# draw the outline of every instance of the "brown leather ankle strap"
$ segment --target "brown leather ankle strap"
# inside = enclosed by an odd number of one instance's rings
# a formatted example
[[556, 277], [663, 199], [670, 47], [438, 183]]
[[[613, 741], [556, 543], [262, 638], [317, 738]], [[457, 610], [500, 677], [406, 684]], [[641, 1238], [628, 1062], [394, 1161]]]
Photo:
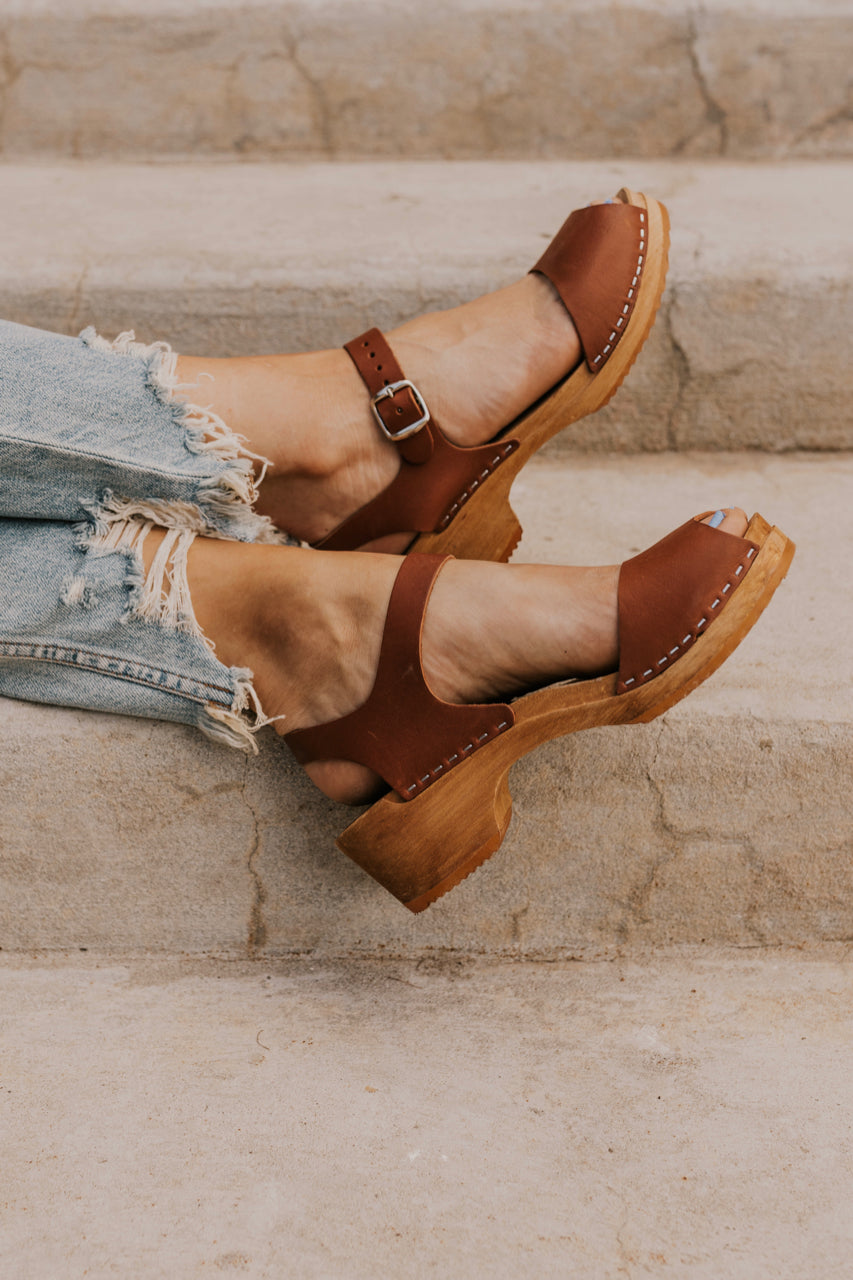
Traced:
[[520, 445], [515, 437], [500, 437], [488, 444], [464, 448], [454, 445], [431, 416], [419, 391], [406, 377], [381, 331], [372, 328], [345, 346], [371, 397], [372, 409], [384, 434], [393, 442], [401, 457], [400, 471], [389, 486], [315, 545], [322, 550], [352, 550], [396, 532], [426, 533], [444, 530], [476, 490]]
[[431, 417], [423, 397], [411, 381], [406, 378], [383, 334], [374, 327], [346, 344], [344, 348], [352, 360], [371, 397], [371, 407], [379, 428], [398, 448], [405, 459], [416, 465], [424, 464], [432, 454], [433, 433], [429, 428]]
[[334, 722], [285, 734], [285, 739], [302, 765], [319, 760], [348, 760], [364, 765], [378, 773], [405, 800], [410, 800], [514, 723], [514, 715], [508, 704], [449, 704], [436, 697], [426, 683], [421, 663], [421, 638], [426, 607], [436, 576], [449, 557], [413, 554], [403, 558], [389, 601], [375, 683], [367, 701], [354, 712]]

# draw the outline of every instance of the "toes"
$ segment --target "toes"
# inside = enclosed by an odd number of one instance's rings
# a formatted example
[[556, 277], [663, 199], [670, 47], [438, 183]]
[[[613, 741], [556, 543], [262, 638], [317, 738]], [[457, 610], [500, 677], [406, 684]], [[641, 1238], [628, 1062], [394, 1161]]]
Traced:
[[734, 507], [719, 509], [702, 522], [714, 528], [719, 528], [728, 533], [741, 537], [745, 534], [748, 524], [748, 519], [745, 512], [739, 508]]

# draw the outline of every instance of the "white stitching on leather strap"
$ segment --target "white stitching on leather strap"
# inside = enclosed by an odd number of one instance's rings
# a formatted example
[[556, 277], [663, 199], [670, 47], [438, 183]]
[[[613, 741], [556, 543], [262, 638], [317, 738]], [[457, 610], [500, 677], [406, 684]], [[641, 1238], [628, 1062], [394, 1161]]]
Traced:
[[[477, 737], [476, 742], [472, 742], [461, 748], [455, 753], [447, 758], [446, 762], [448, 768], [452, 768], [453, 764], [468, 754], [476, 751], [478, 745], [485, 743], [488, 739], [497, 736], [505, 729], [509, 727], [510, 722], [502, 721], [498, 725], [487, 729], [485, 733]], [[429, 772], [406, 788], [406, 794], [410, 794], [425, 786], [444, 770], [445, 763], [440, 763], [429, 770]]]
[[[638, 258], [636, 272], [632, 280], [628, 295], [629, 300], [632, 299], [642, 271], [645, 251], [645, 212], [640, 212], [640, 236]], [[619, 335], [617, 332], [624, 323], [624, 319], [617, 320], [616, 329], [611, 333], [607, 344], [604, 348], [592, 361], [593, 366], [597, 365], [612, 349]], [[631, 309], [627, 303], [622, 310], [623, 319]]]
[[484, 480], [516, 449], [517, 445], [514, 440], [505, 445], [480, 474], [480, 475], [470, 482], [463, 492], [450, 507], [437, 525], [437, 531], [445, 528], [456, 514], [462, 504], [468, 500]]

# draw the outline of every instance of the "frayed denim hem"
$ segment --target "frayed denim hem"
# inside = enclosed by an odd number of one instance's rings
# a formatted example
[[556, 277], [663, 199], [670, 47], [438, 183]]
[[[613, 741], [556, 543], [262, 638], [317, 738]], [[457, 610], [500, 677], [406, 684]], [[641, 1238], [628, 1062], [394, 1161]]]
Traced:
[[[187, 573], [187, 556], [197, 534], [190, 530], [173, 528], [166, 531], [146, 575], [142, 558], [143, 546], [154, 525], [152, 521], [116, 520], [100, 534], [81, 527], [76, 530], [75, 545], [88, 558], [121, 555], [127, 560], [123, 583], [126, 594], [125, 607], [118, 620], [122, 624], [143, 621], [169, 633], [181, 633], [201, 643], [218, 670], [216, 687], [220, 689], [226, 680], [232, 691], [230, 706], [212, 700], [196, 708], [195, 724], [207, 736], [226, 745], [256, 754], [258, 749], [255, 739], [257, 732], [278, 718], [266, 717], [254, 687], [252, 671], [246, 668], [225, 668], [216, 657], [214, 644], [205, 636], [196, 619], [192, 604]], [[96, 589], [89, 580], [78, 574], [63, 580], [61, 603], [87, 608], [97, 602]]]
[[[245, 439], [233, 431], [211, 407], [178, 399], [175, 392], [197, 390], [198, 384], [178, 384], [176, 370], [178, 355], [163, 340], [148, 344], [136, 342], [134, 331], [126, 331], [110, 342], [89, 326], [79, 336], [84, 345], [95, 350], [142, 359], [146, 364], [146, 384], [158, 402], [168, 409], [189, 453], [211, 457], [224, 465], [215, 476], [197, 486], [193, 501], [178, 499], [127, 499], [106, 489], [96, 503], [83, 502], [98, 532], [114, 522], [136, 517], [170, 527], [178, 527], [241, 541], [283, 545], [298, 545], [298, 540], [278, 529], [267, 516], [258, 515], [252, 507], [270, 462], [247, 449]], [[253, 462], [262, 464], [258, 478], [253, 473]]]

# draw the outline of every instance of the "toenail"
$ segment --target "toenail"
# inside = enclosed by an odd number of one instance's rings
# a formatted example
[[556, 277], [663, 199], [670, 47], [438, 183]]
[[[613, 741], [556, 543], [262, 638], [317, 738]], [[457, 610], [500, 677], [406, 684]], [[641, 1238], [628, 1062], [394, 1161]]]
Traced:
[[709, 527], [716, 528], [722, 523], [725, 518], [725, 513], [721, 510], [717, 510], [713, 516], [708, 521]]

